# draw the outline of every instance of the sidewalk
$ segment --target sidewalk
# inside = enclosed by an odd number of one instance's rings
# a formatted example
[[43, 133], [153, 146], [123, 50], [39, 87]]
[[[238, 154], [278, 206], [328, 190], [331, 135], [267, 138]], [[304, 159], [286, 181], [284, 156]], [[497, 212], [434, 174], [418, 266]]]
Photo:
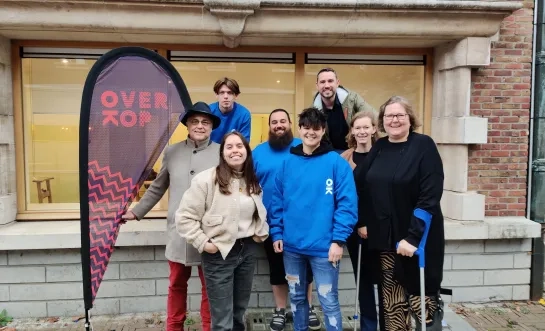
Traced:
[[450, 304], [451, 309], [466, 320], [476, 331], [500, 331], [523, 330], [528, 331], [545, 330], [545, 300], [541, 302], [512, 302], [484, 304]]
[[[112, 316], [100, 316], [92, 317], [92, 321], [93, 331], [164, 331], [165, 313], [142, 313], [140, 314], [127, 314]], [[84, 319], [80, 319], [76, 318], [51, 318], [29, 319], [19, 319], [15, 320], [4, 330], [0, 329], [0, 331], [77, 331], [85, 330], [84, 325]], [[247, 318], [248, 324], [247, 330], [256, 331], [269, 331], [269, 326], [271, 315], [271, 309], [265, 309], [255, 310], [248, 310]], [[442, 330], [470, 331], [475, 330], [466, 323], [463, 318], [454, 313], [450, 308], [446, 307], [445, 314], [445, 321], [447, 325]], [[185, 331], [201, 331], [199, 313], [190, 313], [189, 317], [186, 321]], [[354, 311], [347, 309], [343, 311], [343, 330], [349, 331], [354, 329], [352, 316]], [[285, 331], [289, 331], [293, 330], [291, 323], [287, 323]], [[323, 326], [321, 330], [326, 330]], [[323, 316], [320, 317], [323, 322]]]

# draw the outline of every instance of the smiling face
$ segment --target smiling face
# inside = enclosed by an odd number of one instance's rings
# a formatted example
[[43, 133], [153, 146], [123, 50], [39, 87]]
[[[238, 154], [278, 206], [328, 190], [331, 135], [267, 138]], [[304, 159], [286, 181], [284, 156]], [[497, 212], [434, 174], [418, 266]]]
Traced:
[[242, 170], [247, 157], [247, 151], [241, 139], [236, 135], [231, 135], [226, 138], [223, 150], [223, 157], [226, 163], [233, 169], [240, 171]]
[[208, 116], [204, 115], [194, 114], [196, 115], [192, 115], [188, 118], [186, 123], [189, 136], [194, 142], [199, 142], [207, 140], [210, 136], [212, 129], [212, 125], [213, 127], [212, 121]]
[[409, 134], [411, 125], [409, 116], [404, 108], [401, 104], [397, 103], [393, 103], [386, 106], [384, 113], [384, 129], [388, 136], [390, 140], [404, 140]]
[[371, 138], [376, 132], [376, 128], [373, 124], [371, 118], [367, 117], [363, 117], [356, 120], [355, 119], [351, 132], [355, 139], [357, 144], [362, 145], [366, 145], [371, 143]]
[[291, 130], [290, 126], [290, 122], [288, 118], [287, 114], [282, 111], [278, 111], [272, 114], [271, 113], [269, 125], [270, 133], [278, 137], [282, 136], [290, 130]]
[[337, 89], [339, 85], [339, 81], [335, 73], [330, 71], [326, 71], [319, 74], [317, 78], [317, 82], [316, 84], [318, 91], [322, 97], [322, 98], [326, 99], [330, 99], [334, 97]]
[[300, 126], [299, 131], [300, 137], [304, 145], [312, 149], [314, 149], [318, 147], [325, 132], [325, 128], [316, 129], [309, 126]]

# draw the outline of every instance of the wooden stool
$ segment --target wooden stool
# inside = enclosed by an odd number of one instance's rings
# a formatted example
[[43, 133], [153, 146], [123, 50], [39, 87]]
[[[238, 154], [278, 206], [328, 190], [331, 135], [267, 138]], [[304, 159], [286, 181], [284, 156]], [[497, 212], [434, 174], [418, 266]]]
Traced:
[[[39, 203], [43, 203], [43, 199], [47, 197], [49, 203], [52, 203], [52, 195], [51, 191], [50, 180], [54, 179], [54, 177], [49, 177], [39, 180], [33, 180], [33, 182], [35, 182], [37, 186], [37, 191]], [[41, 187], [42, 182], [44, 182], [45, 180], [46, 185], [45, 189]]]

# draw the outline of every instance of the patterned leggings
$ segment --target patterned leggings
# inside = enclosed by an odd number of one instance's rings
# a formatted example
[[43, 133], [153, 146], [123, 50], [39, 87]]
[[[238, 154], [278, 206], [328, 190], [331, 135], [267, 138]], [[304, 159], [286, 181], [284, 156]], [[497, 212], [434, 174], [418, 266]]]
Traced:
[[[382, 295], [383, 299], [385, 327], [387, 331], [411, 331], [411, 310], [420, 322], [421, 318], [420, 311], [420, 296], [409, 295], [407, 296], [404, 289], [394, 277], [395, 252], [380, 252], [381, 277]], [[426, 324], [431, 323], [435, 312], [438, 307], [438, 303], [426, 295], [425, 301], [426, 303]]]

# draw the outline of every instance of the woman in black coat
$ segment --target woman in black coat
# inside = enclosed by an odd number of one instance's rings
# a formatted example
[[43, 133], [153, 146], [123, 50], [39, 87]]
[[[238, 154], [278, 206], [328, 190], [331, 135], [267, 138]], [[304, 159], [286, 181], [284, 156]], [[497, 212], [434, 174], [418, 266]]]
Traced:
[[359, 187], [364, 187], [363, 197], [359, 199], [359, 219], [358, 228], [366, 226], [368, 233], [368, 246], [370, 250], [378, 251], [380, 255], [380, 280], [384, 309], [385, 329], [391, 331], [409, 331], [411, 324], [411, 313], [416, 319], [417, 327], [420, 323], [420, 289], [418, 257], [414, 255], [422, 237], [425, 226], [421, 218], [423, 214], [431, 217], [431, 224], [425, 249], [426, 266], [425, 271], [426, 289], [426, 320], [427, 330], [442, 330], [443, 304], [439, 294], [443, 274], [444, 246], [444, 222], [440, 205], [444, 178], [442, 161], [434, 141], [428, 136], [413, 132], [419, 125], [411, 105], [405, 98], [394, 96], [381, 106], [378, 121], [378, 128], [388, 136], [378, 140], [373, 146], [364, 163], [355, 169], [355, 177]]

